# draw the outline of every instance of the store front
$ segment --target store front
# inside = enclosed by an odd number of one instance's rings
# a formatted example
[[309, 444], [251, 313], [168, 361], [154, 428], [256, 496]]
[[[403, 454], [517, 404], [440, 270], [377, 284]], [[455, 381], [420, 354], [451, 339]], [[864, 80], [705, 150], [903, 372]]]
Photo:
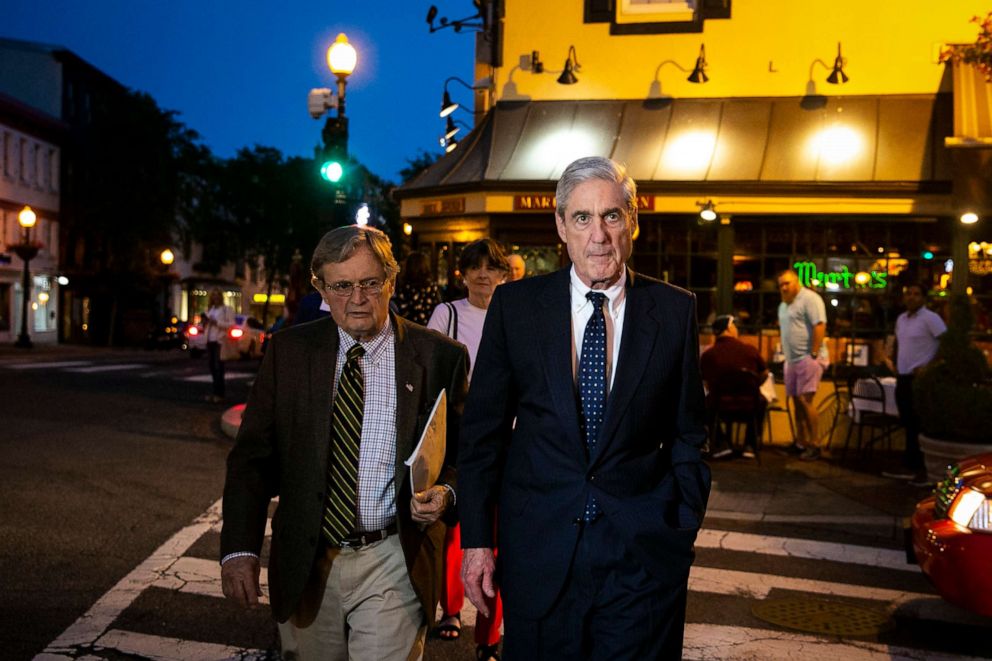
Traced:
[[[774, 333], [779, 296], [774, 278], [783, 268], [796, 267], [827, 302], [830, 336], [854, 343], [882, 338], [892, 329], [905, 283], [925, 283], [937, 308], [955, 285], [954, 257], [968, 264], [955, 270], [962, 289], [972, 293], [980, 331], [990, 331], [987, 307], [992, 300], [992, 239], [963, 231], [958, 220], [953, 159], [944, 143], [954, 132], [951, 94], [889, 96], [514, 102], [497, 104], [458, 148], [398, 191], [404, 221], [413, 225], [413, 246], [431, 255], [441, 285], [451, 279], [461, 246], [488, 235], [526, 258], [529, 275], [549, 272], [568, 262], [554, 228], [554, 185], [565, 166], [580, 155], [601, 154], [624, 163], [638, 184], [640, 225], [632, 260], [633, 269], [689, 289], [698, 295], [700, 324], [723, 312], [737, 315], [742, 331], [758, 339]], [[698, 211], [708, 202], [717, 210], [717, 220], [702, 222]]]

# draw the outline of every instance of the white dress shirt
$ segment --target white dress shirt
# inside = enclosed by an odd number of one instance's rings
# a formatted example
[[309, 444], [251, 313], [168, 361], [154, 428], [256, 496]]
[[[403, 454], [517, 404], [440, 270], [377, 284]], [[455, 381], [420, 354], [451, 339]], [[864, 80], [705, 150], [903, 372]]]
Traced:
[[[608, 361], [609, 377], [609, 387], [611, 391], [616, 371], [624, 320], [626, 296], [625, 298], [626, 268], [625, 265], [617, 282], [605, 290], [594, 290], [607, 296], [604, 310], [607, 336], [610, 340]], [[582, 344], [586, 326], [593, 313], [593, 305], [586, 297], [587, 292], [594, 291], [582, 282], [572, 266], [570, 273], [571, 319], [575, 350], [574, 365], [578, 365], [581, 358]]]

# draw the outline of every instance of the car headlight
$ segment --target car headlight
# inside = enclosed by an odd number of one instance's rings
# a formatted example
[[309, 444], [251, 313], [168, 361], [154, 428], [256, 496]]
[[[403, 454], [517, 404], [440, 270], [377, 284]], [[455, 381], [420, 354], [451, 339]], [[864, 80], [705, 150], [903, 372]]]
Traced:
[[948, 510], [948, 517], [959, 525], [976, 531], [992, 533], [992, 501], [983, 493], [974, 489], [965, 487], [959, 492]]

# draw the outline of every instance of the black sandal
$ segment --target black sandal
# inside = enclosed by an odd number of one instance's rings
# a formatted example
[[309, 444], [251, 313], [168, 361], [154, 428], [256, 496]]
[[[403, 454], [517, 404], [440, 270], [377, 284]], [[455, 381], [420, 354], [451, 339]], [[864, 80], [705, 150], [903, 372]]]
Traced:
[[477, 661], [501, 661], [501, 657], [498, 651], [499, 643], [491, 645], [477, 645], [476, 650], [476, 657]]
[[452, 615], [445, 615], [439, 624], [435, 629], [435, 635], [440, 639], [446, 641], [452, 641], [457, 640], [460, 636], [461, 626], [460, 613], [456, 613]]

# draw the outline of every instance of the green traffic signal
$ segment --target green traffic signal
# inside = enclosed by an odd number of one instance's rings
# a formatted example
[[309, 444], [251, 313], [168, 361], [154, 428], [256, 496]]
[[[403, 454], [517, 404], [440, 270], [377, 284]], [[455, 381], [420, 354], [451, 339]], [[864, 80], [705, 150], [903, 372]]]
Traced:
[[323, 163], [320, 168], [320, 174], [322, 178], [331, 183], [337, 183], [342, 177], [344, 173], [344, 169], [339, 161], [330, 160]]

